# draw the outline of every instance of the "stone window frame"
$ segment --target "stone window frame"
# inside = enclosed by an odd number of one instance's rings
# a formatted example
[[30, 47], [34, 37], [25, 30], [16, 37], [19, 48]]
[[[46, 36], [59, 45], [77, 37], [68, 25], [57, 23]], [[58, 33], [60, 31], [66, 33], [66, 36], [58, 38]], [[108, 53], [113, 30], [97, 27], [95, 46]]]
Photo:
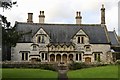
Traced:
[[84, 47], [86, 52], [90, 52], [91, 50], [91, 45], [85, 45]]
[[36, 35], [37, 39], [37, 43], [43, 43], [44, 45], [45, 42], [46, 34], [40, 34]]
[[71, 51], [75, 48], [71, 45], [70, 44], [69, 48]]
[[33, 45], [33, 49], [31, 50], [36, 51], [37, 51], [37, 46], [35, 45]]
[[45, 55], [43, 54], [46, 54], [42, 52], [41, 55], [41, 59], [44, 60]]
[[77, 44], [84, 44], [85, 42], [85, 35], [77, 35]]
[[30, 51], [22, 51], [18, 52], [21, 53], [21, 60], [26, 61], [28, 61], [29, 57], [29, 55]]
[[63, 48], [64, 51], [67, 50], [68, 46], [67, 48], [67, 45], [64, 45]]
[[94, 56], [94, 61], [101, 62], [101, 54], [104, 54], [101, 52], [93, 52]]
[[31, 50], [33, 51], [37, 51], [37, 50], [39, 47], [39, 45], [34, 43], [32, 44], [31, 45]]
[[75, 60], [78, 61], [82, 61], [82, 53], [76, 53], [76, 55]]

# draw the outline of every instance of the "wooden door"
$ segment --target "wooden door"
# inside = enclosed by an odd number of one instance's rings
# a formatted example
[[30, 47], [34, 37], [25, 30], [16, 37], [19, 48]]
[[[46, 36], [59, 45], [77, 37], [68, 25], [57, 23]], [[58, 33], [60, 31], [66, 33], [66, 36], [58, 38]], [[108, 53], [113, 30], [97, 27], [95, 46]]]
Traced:
[[90, 57], [86, 57], [85, 60], [86, 63], [90, 63], [91, 62], [91, 58]]

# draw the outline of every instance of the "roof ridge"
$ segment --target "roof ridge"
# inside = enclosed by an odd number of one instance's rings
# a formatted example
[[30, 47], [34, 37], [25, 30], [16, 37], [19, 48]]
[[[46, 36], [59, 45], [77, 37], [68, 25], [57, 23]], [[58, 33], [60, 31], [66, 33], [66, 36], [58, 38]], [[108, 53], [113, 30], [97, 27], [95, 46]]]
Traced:
[[56, 24], [52, 23], [33, 23], [21, 22], [17, 22], [16, 20], [16, 24], [25, 24], [38, 25], [65, 25], [63, 26], [67, 25], [80, 26], [101, 26], [101, 24], [58, 24], [54, 23]]

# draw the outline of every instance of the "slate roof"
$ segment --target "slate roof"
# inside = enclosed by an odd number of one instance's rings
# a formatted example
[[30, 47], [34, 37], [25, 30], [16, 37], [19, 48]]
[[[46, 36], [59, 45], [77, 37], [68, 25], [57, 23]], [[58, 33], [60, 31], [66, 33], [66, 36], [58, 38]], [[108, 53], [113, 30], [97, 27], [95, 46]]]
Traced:
[[81, 29], [87, 34], [90, 40], [90, 43], [94, 43], [95, 45], [95, 43], [102, 44], [108, 44], [109, 42], [108, 37], [107, 39], [107, 34], [105, 28], [99, 24], [90, 25], [86, 24], [82, 25], [72, 24], [48, 24], [32, 23], [28, 23], [16, 22], [15, 27], [16, 25], [16, 30], [22, 32], [28, 32], [32, 31], [32, 33], [31, 34], [27, 34], [22, 37], [19, 41], [20, 42], [31, 42], [32, 40], [33, 35], [41, 28], [43, 28], [47, 33], [50, 37], [51, 38], [50, 42], [53, 43], [71, 43], [71, 40], [76, 33]]
[[109, 34], [110, 41], [112, 45], [120, 45], [120, 43], [119, 42], [116, 34], [115, 31], [110, 31], [108, 32]]

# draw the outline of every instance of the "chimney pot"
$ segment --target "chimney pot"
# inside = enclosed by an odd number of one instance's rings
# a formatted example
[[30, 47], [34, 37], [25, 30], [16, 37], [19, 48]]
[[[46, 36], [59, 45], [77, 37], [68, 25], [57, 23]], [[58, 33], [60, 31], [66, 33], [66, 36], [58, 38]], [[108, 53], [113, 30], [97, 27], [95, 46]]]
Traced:
[[40, 14], [41, 16], [41, 12], [40, 10]]
[[82, 16], [80, 14], [82, 13], [79, 12], [79, 16]]
[[45, 16], [44, 15], [44, 11], [40, 11], [39, 19], [39, 23], [44, 23]]
[[80, 14], [81, 14], [81, 13], [77, 11], [76, 14], [76, 24], [81, 24], [82, 18]]
[[103, 4], [102, 3], [101, 14], [101, 24], [105, 24], [105, 9]]
[[33, 23], [33, 13], [28, 13], [28, 17], [27, 22], [29, 23]]
[[76, 12], [76, 18], [78, 16], [78, 12]]
[[104, 4], [102, 4], [102, 8], [104, 8]]

